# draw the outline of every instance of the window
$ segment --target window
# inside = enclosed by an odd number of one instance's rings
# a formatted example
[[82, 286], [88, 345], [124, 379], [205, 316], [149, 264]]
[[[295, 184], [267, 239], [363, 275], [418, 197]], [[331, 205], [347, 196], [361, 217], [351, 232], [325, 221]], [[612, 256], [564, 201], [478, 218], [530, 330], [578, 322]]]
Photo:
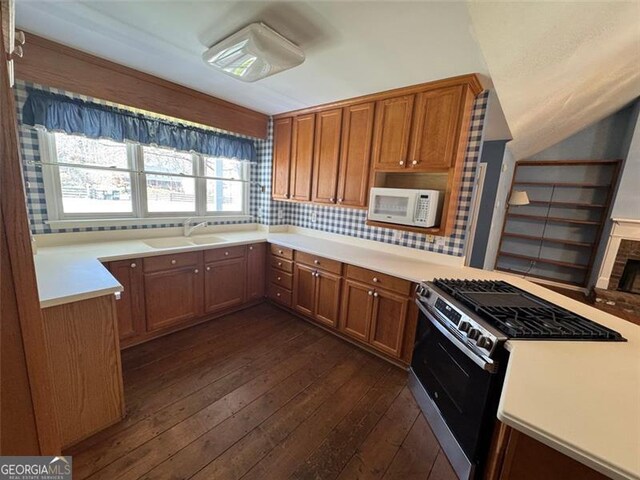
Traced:
[[109, 140], [88, 138], [60, 133], [39, 132], [47, 204], [50, 220], [95, 219], [126, 219], [198, 216], [203, 217], [241, 215], [248, 215], [249, 169], [246, 162], [224, 158], [219, 158], [155, 147], [120, 143]]

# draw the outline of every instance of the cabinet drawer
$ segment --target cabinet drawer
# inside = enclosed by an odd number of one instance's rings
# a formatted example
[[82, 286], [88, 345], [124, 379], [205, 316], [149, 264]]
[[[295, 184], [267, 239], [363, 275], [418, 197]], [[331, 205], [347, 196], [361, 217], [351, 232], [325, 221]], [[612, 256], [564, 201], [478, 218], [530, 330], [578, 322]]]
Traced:
[[270, 271], [270, 282], [279, 286], [286, 289], [291, 290], [293, 283], [293, 275], [284, 272], [273, 268]]
[[204, 256], [206, 263], [235, 258], [240, 258], [245, 256], [246, 250], [246, 245], [241, 245], [237, 246], [223, 248], [218, 248], [204, 251]]
[[292, 295], [291, 291], [280, 287], [272, 283], [268, 287], [269, 296], [271, 299], [288, 307], [291, 308], [292, 304]]
[[289, 248], [281, 246], [274, 244], [270, 244], [270, 250], [273, 255], [290, 260], [294, 259], [293, 258], [293, 250]]
[[169, 255], [164, 255], [144, 258], [143, 265], [145, 272], [151, 272], [167, 270], [190, 266], [196, 266], [201, 262], [202, 254], [201, 252], [188, 252], [190, 253], [185, 253]]
[[342, 272], [342, 263], [338, 261], [333, 260], [307, 253], [296, 251], [295, 254], [295, 260], [300, 263], [315, 267], [326, 271], [340, 275]]
[[272, 268], [278, 269], [283, 271], [287, 273], [293, 273], [293, 262], [273, 255], [271, 255], [269, 261]]
[[350, 265], [347, 266], [346, 277], [354, 279], [366, 283], [370, 285], [405, 295], [410, 295], [411, 291], [411, 282], [388, 275], [362, 268]]

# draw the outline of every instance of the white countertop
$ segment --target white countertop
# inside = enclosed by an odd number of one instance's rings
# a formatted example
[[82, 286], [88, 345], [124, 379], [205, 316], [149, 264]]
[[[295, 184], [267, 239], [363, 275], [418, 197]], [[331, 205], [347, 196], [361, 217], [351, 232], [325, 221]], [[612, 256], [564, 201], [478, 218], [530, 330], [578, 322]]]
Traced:
[[353, 239], [340, 241], [340, 235], [329, 239], [327, 234], [312, 236], [295, 233], [268, 233], [254, 229], [250, 231], [214, 233], [225, 242], [206, 246], [194, 246], [160, 250], [149, 247], [140, 239], [136, 239], [40, 248], [35, 258], [41, 304], [45, 307], [116, 292], [123, 289], [100, 262], [266, 241], [385, 273], [415, 282], [441, 277], [476, 279], [501, 279], [620, 332], [628, 342], [509, 341], [507, 347], [511, 352], [498, 413], [500, 420], [608, 476], [619, 479], [640, 479], [640, 327], [515, 276], [447, 264], [442, 255], [422, 253], [426, 262], [416, 257], [421, 253], [408, 249], [369, 248], [373, 243], [362, 241], [367, 248], [354, 245]]

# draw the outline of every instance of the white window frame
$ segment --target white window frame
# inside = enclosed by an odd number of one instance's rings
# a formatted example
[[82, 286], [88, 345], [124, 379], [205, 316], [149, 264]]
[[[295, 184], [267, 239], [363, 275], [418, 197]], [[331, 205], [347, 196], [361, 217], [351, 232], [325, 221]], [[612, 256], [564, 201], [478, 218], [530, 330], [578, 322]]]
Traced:
[[195, 211], [189, 212], [149, 212], [146, 194], [146, 175], [144, 171], [143, 145], [132, 143], [125, 144], [127, 149], [128, 168], [133, 171], [129, 174], [131, 178], [131, 187], [132, 213], [65, 213], [63, 209], [62, 188], [57, 161], [57, 153], [54, 133], [38, 130], [39, 143], [48, 220], [49, 225], [60, 228], [70, 228], [80, 226], [101, 226], [146, 225], [161, 223], [176, 223], [177, 219], [192, 218], [202, 221], [229, 220], [248, 220], [252, 218], [249, 214], [250, 193], [249, 182], [250, 167], [247, 162], [242, 162], [242, 177], [239, 181], [243, 181], [243, 209], [239, 211], [207, 211], [206, 192], [206, 178], [201, 176], [204, 171], [204, 155], [192, 153], [196, 200]]

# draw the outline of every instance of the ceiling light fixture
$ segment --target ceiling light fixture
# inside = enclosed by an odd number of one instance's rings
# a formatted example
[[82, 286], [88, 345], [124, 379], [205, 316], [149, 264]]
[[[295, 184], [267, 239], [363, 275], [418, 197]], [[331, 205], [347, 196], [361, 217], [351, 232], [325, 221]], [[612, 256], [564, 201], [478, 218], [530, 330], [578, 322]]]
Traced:
[[203, 60], [210, 65], [224, 73], [245, 82], [253, 82], [304, 63], [305, 57], [304, 52], [297, 46], [264, 24], [260, 23], [252, 23], [213, 46], [203, 54]]

